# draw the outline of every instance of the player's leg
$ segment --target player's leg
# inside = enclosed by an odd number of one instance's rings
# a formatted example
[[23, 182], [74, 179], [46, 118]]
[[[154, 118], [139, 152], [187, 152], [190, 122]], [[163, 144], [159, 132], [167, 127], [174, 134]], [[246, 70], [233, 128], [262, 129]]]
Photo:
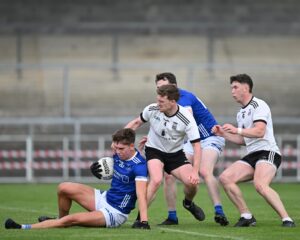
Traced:
[[197, 220], [202, 221], [205, 219], [205, 215], [202, 209], [193, 202], [193, 200], [197, 192], [198, 186], [199, 185], [193, 184], [190, 181], [190, 175], [193, 170], [193, 168], [191, 164], [185, 164], [171, 171], [171, 174], [181, 181], [184, 185], [184, 190], [185, 198], [183, 201], [183, 205], [186, 209], [192, 213], [192, 214]]
[[89, 211], [94, 211], [95, 209], [95, 199], [94, 188], [91, 187], [83, 184], [67, 182], [66, 182], [59, 184], [57, 191], [58, 196], [59, 218], [63, 217], [69, 214], [69, 211], [71, 207], [73, 201], [77, 202], [80, 205]]
[[149, 176], [149, 182], [147, 188], [147, 199], [148, 207], [154, 199], [157, 191], [161, 184], [163, 179], [163, 163], [158, 159], [152, 159], [147, 161], [147, 164]]
[[280, 217], [282, 219], [283, 225], [289, 227], [294, 226], [292, 219], [289, 216], [280, 198], [280, 197], [276, 191], [270, 187], [270, 184], [274, 177], [276, 173], [276, 167], [272, 164], [265, 162], [257, 162], [253, 180], [256, 191], [268, 202], [277, 213]]
[[[91, 211], [95, 210], [95, 201], [94, 190], [93, 188], [86, 185], [81, 184], [77, 183], [65, 182], [60, 184], [59, 183], [57, 190], [58, 200], [59, 218], [63, 217], [69, 214], [70, 209], [72, 205], [72, 201], [75, 201], [83, 207], [89, 211]], [[39, 222], [43, 222], [43, 221], [51, 219], [55, 219], [57, 217], [41, 216], [38, 219]]]
[[215, 212], [215, 221], [221, 225], [225, 226], [229, 224], [222, 207], [218, 181], [217, 180], [213, 173], [215, 165], [218, 159], [219, 154], [215, 149], [211, 148], [206, 148], [202, 149], [202, 157], [200, 167], [200, 174], [206, 183], [209, 195], [213, 203]]
[[221, 183], [223, 186], [226, 193], [230, 199], [240, 212], [241, 216], [240, 220], [234, 225], [237, 227], [255, 225], [256, 221], [252, 215], [245, 201], [242, 193], [240, 189], [237, 184], [238, 183], [243, 181], [247, 181], [253, 178], [254, 170], [251, 166], [246, 163], [241, 161], [237, 161], [230, 165], [227, 169], [223, 171], [219, 178]]
[[168, 209], [168, 215], [167, 219], [160, 224], [158, 225], [176, 225], [178, 224], [178, 220], [176, 211], [176, 207], [177, 191], [176, 180], [172, 175], [165, 173], [164, 174], [164, 184], [163, 186], [164, 194]]
[[59, 219], [54, 219], [41, 222], [33, 224], [22, 224], [22, 225], [15, 222], [11, 219], [6, 220], [5, 227], [8, 229], [32, 229], [53, 228], [58, 228], [75, 226], [96, 227], [105, 227], [106, 223], [104, 215], [101, 211], [91, 211], [93, 212], [77, 213], [68, 215], [63, 217]]
[[42, 222], [35, 224], [32, 225], [32, 228], [45, 228], [66, 227], [76, 226], [95, 227], [105, 227], [106, 225], [105, 219], [103, 213], [100, 211], [91, 211], [93, 212], [88, 212], [76, 213], [68, 215], [56, 220], [50, 220]]

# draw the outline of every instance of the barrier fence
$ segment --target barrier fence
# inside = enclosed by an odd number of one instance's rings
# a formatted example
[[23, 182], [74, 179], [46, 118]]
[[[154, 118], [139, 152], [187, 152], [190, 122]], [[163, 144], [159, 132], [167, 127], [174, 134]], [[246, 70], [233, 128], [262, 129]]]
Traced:
[[[0, 182], [59, 182], [64, 180], [86, 182], [92, 182], [97, 180], [91, 174], [89, 170], [90, 165], [100, 157], [113, 155], [110, 149], [111, 139], [111, 135], [105, 135], [98, 136], [88, 135], [81, 135], [80, 137], [72, 136], [3, 136], [0, 137], [1, 146], [0, 153]], [[276, 176], [275, 181], [300, 181], [300, 135], [278, 135], [277, 140], [283, 157], [282, 162]], [[231, 164], [245, 154], [245, 148], [232, 148], [232, 146], [225, 148], [216, 166], [216, 176]]]

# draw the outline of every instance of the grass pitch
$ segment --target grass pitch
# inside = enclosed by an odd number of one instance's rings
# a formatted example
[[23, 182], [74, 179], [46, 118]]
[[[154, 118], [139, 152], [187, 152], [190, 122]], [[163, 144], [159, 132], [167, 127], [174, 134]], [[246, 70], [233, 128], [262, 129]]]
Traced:
[[[300, 184], [277, 183], [272, 185], [275, 190], [279, 193], [291, 217], [295, 220], [297, 228], [284, 228], [280, 226], [281, 222], [277, 215], [265, 201], [257, 194], [252, 185], [246, 183], [240, 185], [249, 206], [257, 220], [257, 226], [246, 228], [234, 228], [233, 226], [239, 217], [239, 215], [237, 211], [222, 191], [223, 204], [225, 212], [231, 224], [226, 227], [222, 227], [216, 224], [213, 219], [213, 208], [209, 198], [204, 184], [201, 185], [195, 201], [200, 206], [203, 208], [206, 214], [206, 221], [199, 222], [193, 218], [191, 214], [184, 209], [181, 204], [183, 198], [182, 185], [178, 184], [178, 195], [177, 208], [179, 220], [179, 226], [160, 227], [155, 226], [167, 217], [167, 211], [161, 188], [158, 193], [156, 199], [151, 206], [149, 210], [149, 221], [152, 229], [150, 231], [131, 229], [131, 225], [136, 217], [136, 210], [132, 212], [128, 221], [122, 227], [115, 229], [74, 227], [70, 228], [60, 229], [28, 230], [6, 230], [4, 227], [4, 222], [6, 218], [10, 217], [20, 223], [32, 223], [37, 221], [37, 217], [41, 215], [50, 215], [55, 216], [57, 212], [56, 184], [0, 184], [0, 218], [1, 222], [0, 231], [0, 239], [4, 240], [9, 239], [13, 240], [17, 239], [44, 240], [85, 239], [89, 240], [98, 239], [121, 240], [119, 239], [141, 240], [155, 239], [164, 240], [187, 239], [191, 240], [195, 239], [240, 240], [273, 240], [277, 239], [290, 240], [300, 239]], [[71, 213], [84, 210], [76, 204], [72, 206]], [[96, 184], [92, 186], [102, 189], [107, 189], [108, 185], [102, 185]]]

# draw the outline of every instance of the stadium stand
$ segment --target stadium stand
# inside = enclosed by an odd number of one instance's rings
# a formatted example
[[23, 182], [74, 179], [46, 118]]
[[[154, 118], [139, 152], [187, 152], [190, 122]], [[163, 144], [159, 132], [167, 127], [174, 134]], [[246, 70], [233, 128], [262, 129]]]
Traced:
[[[300, 132], [299, 116], [300, 62], [300, 2], [296, 0], [248, 0], [244, 1], [234, 0], [167, 0], [163, 1], [155, 0], [98, 0], [53, 1], [49, 0], [1, 0], [0, 6], [0, 133], [4, 136], [0, 154], [7, 156], [23, 150], [26, 135], [42, 137], [58, 136], [60, 140], [48, 145], [41, 142], [34, 142], [36, 149], [61, 148], [63, 135], [70, 138], [70, 148], [88, 150], [89, 140], [81, 142], [76, 138], [81, 135], [111, 134], [115, 129], [123, 126], [123, 122], [136, 115], [149, 103], [154, 101], [155, 91], [153, 79], [156, 72], [171, 71], [178, 76], [179, 86], [193, 91], [203, 99], [220, 122], [227, 120], [233, 121], [237, 106], [231, 98], [228, 80], [229, 76], [241, 72], [247, 72], [255, 81], [255, 95], [265, 98], [272, 107], [276, 132], [282, 134], [294, 134]], [[4, 137], [9, 136], [22, 136], [22, 143], [17, 141], [13, 144]], [[292, 149], [297, 148], [295, 136], [291, 142]], [[36, 154], [39, 162], [44, 155]], [[6, 170], [3, 162], [0, 168]], [[93, 140], [93, 145], [97, 145], [97, 141]]]

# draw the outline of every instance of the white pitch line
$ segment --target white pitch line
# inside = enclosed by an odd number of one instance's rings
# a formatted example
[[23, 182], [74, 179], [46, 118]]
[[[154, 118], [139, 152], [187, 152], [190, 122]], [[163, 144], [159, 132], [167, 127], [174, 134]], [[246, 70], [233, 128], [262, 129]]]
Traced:
[[218, 235], [210, 234], [195, 232], [185, 231], [176, 229], [164, 228], [159, 227], [159, 229], [163, 229], [163, 230], [171, 232], [175, 232], [189, 235], [192, 235], [206, 237], [217, 238], [224, 239], [241, 240], [245, 240], [245, 238], [235, 237], [223, 235], [222, 236]]
[[0, 205], [0, 209], [14, 211], [23, 212], [36, 213], [53, 215], [57, 215], [57, 213], [47, 212], [46, 212], [41, 209], [42, 210], [28, 209], [15, 207], [1, 206]]

